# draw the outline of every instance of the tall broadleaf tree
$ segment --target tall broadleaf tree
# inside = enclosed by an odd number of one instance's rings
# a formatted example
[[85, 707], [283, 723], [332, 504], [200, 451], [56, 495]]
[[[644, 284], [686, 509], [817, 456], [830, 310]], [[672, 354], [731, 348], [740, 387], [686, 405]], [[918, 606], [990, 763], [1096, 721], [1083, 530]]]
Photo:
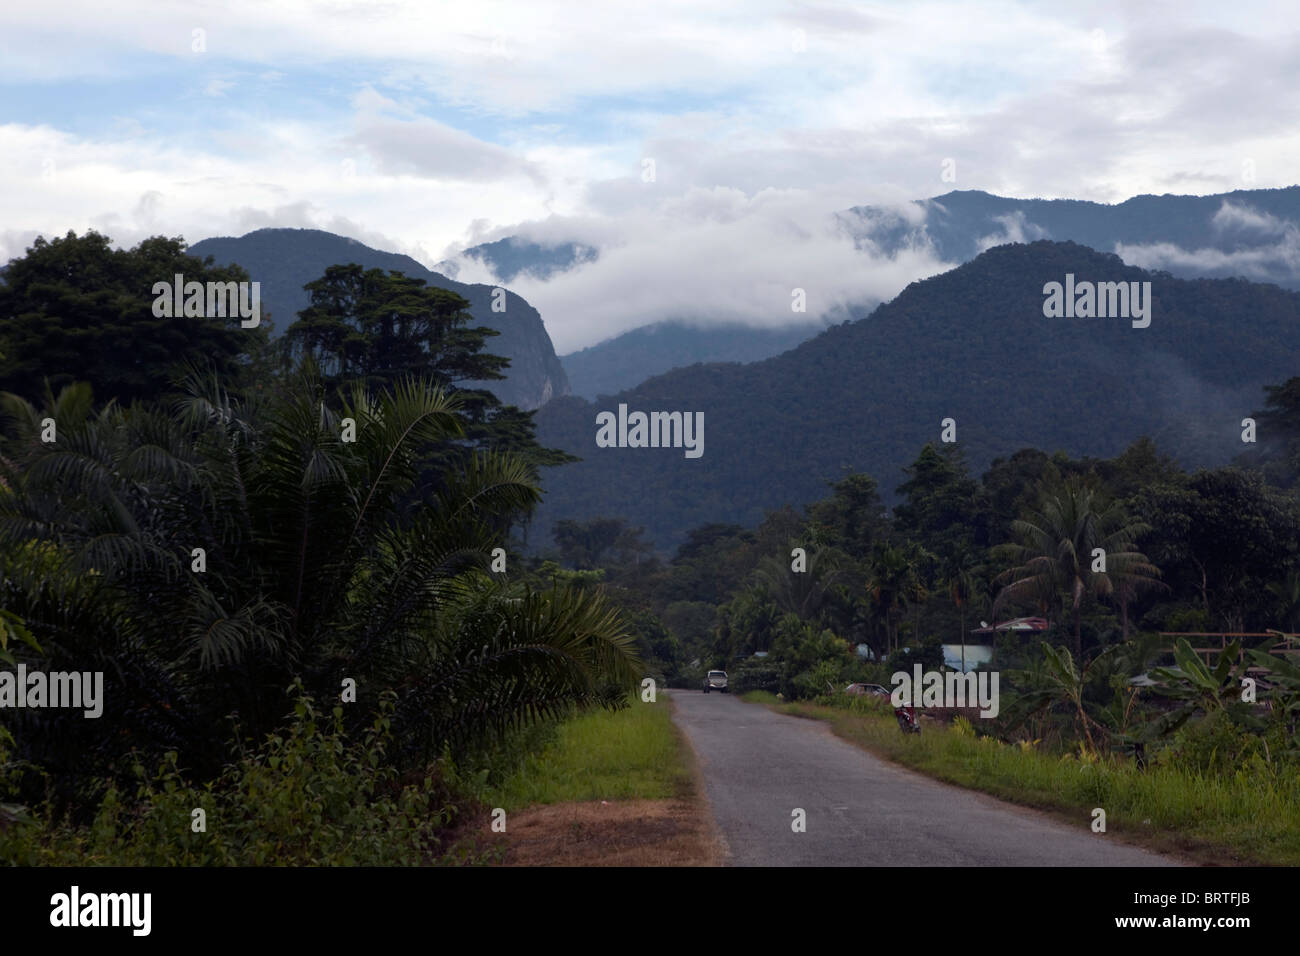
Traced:
[[868, 568], [867, 593], [872, 604], [883, 619], [887, 636], [887, 649], [893, 651], [897, 645], [901, 617], [908, 606], [924, 599], [926, 592], [921, 574], [922, 552], [914, 546], [892, 545], [880, 542], [874, 547]]
[[1293, 488], [1300, 483], [1300, 377], [1294, 377], [1279, 386], [1267, 386], [1265, 408], [1254, 413], [1258, 431], [1258, 449], [1240, 456], [1237, 461], [1244, 466], [1258, 466], [1271, 483], [1283, 489]]
[[[419, 377], [458, 397], [456, 413], [462, 425], [461, 445], [509, 451], [522, 457], [533, 468], [576, 461], [571, 455], [536, 444], [533, 413], [503, 405], [484, 384], [502, 378], [510, 360], [485, 351], [489, 339], [500, 332], [486, 326], [470, 326], [469, 302], [452, 291], [429, 286], [423, 280], [398, 273], [348, 264], [328, 267], [323, 277], [306, 285], [311, 303], [286, 330], [285, 340], [290, 362], [309, 357], [319, 365], [323, 381], [332, 388], [355, 382], [371, 389], [384, 388], [406, 377]], [[435, 473], [448, 464], [449, 445], [433, 467]], [[419, 489], [422, 494], [430, 490], [426, 479]]]
[[188, 282], [242, 282], [251, 279], [239, 266], [220, 267], [186, 254], [182, 238], [151, 237], [130, 249], [114, 249], [107, 236], [91, 231], [80, 237], [73, 232], [52, 240], [37, 238], [25, 255], [9, 261], [0, 284], [0, 390], [16, 393], [31, 401], [41, 401], [47, 377], [53, 393], [76, 381], [89, 384], [98, 403], [159, 399], [174, 392], [173, 381], [187, 364], [205, 364], [215, 369], [234, 390], [241, 386], [250, 355], [266, 345], [269, 324], [243, 328], [238, 316], [205, 318], [154, 316], [154, 283], [172, 283], [178, 273]]

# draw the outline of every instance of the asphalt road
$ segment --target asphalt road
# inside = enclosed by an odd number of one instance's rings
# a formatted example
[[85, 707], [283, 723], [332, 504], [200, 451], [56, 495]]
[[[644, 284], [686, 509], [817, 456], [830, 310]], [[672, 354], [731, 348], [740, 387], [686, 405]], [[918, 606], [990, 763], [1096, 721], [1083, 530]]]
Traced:
[[[823, 722], [786, 716], [727, 694], [680, 690], [672, 692], [677, 722], [694, 747], [729, 865], [786, 866], [992, 866], [1172, 866], [1177, 861], [1123, 844], [1089, 829], [1090, 816], [1076, 828], [978, 793], [939, 782], [877, 758], [834, 735]], [[793, 832], [793, 809], [806, 811], [806, 832]]]

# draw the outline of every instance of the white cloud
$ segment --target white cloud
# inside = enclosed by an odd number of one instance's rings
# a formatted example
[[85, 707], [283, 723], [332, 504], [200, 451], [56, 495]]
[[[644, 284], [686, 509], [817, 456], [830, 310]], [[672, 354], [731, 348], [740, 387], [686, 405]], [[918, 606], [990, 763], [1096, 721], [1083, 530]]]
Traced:
[[422, 117], [367, 88], [354, 99], [360, 110], [357, 120], [358, 131], [343, 142], [364, 151], [381, 175], [412, 175], [447, 181], [476, 182], [491, 181], [513, 176], [524, 176], [541, 188], [545, 180], [536, 167], [510, 150], [484, 142], [442, 123]]
[[[693, 189], [646, 203], [617, 198], [618, 216], [561, 217], [528, 224], [514, 233], [543, 244], [572, 240], [601, 249], [599, 259], [544, 280], [519, 275], [509, 285], [542, 311], [558, 353], [566, 353], [634, 327], [670, 317], [701, 322], [743, 322], [757, 326], [778, 327], [801, 321], [816, 322], [824, 313], [894, 296], [909, 282], [947, 268], [926, 249], [910, 249], [891, 259], [860, 246], [825, 196], [802, 190], [765, 190], [751, 196], [733, 188]], [[492, 281], [488, 271], [470, 259], [459, 259], [461, 281]], [[805, 290], [807, 313], [792, 312], [793, 290]]]
[[1170, 243], [1138, 245], [1117, 244], [1115, 251], [1125, 262], [1142, 268], [1225, 276], [1240, 275], [1264, 281], [1286, 278], [1294, 279], [1300, 272], [1300, 236], [1293, 227], [1281, 240], [1269, 245], [1226, 252], [1212, 248], [1185, 249]]
[[1188, 249], [1171, 243], [1131, 244], [1117, 243], [1114, 251], [1127, 263], [1148, 269], [1222, 276], [1239, 275], [1260, 280], [1294, 279], [1300, 275], [1300, 227], [1242, 203], [1224, 200], [1211, 220], [1211, 227], [1220, 234], [1233, 233], [1239, 241], [1230, 251], [1207, 247]]
[[1211, 222], [1215, 229], [1221, 232], [1238, 231], [1251, 232], [1267, 235], [1281, 235], [1295, 230], [1295, 225], [1241, 203], [1235, 203], [1225, 200], [1212, 218]]
[[[909, 200], [975, 187], [1006, 195], [1118, 201], [1143, 192], [1213, 192], [1290, 184], [1300, 164], [1300, 11], [1251, 2], [1136, 5], [1110, 0], [1082, 6], [930, 0], [907, 4], [758, 0], [741, 5], [703, 0], [594, 5], [583, 0], [451, 4], [236, 0], [192, 6], [57, 0], [0, 9], [0, 150], [9, 168], [0, 182], [0, 260], [19, 254], [34, 235], [102, 227], [123, 245], [157, 233], [197, 239], [269, 225], [323, 227], [433, 264], [466, 245], [511, 234], [549, 242], [579, 240], [604, 250], [600, 260], [546, 283], [520, 279], [516, 289], [539, 306], [558, 347], [577, 348], [637, 323], [675, 316], [787, 323], [791, 288], [808, 289], [810, 317], [825, 306], [886, 296], [943, 265], [922, 245], [891, 261], [847, 233], [835, 214], [856, 205], [882, 204], [915, 224]], [[1268, 271], [1295, 260], [1294, 232], [1226, 206], [1215, 223], [1251, 240], [1231, 255], [1148, 246], [1121, 252], [1141, 264], [1216, 262]], [[114, 90], [114, 114], [88, 124], [76, 90], [94, 85]], [[1030, 223], [1010, 219], [986, 243], [1036, 238]], [[18, 109], [29, 100], [52, 104], [38, 120]], [[656, 182], [640, 182], [642, 159], [655, 159]], [[205, 30], [206, 52], [193, 52], [193, 30]], [[941, 179], [946, 158], [955, 161], [956, 182]]]
[[1009, 243], [1025, 243], [1047, 238], [1047, 232], [1041, 227], [1028, 221], [1023, 211], [1018, 210], [1012, 213], [993, 217], [995, 222], [1002, 226], [1002, 231], [984, 236], [977, 240], [977, 249], [981, 253], [992, 247]]
[[204, 88], [204, 95], [211, 97], [222, 97], [229, 90], [234, 88], [237, 84], [233, 81], [220, 78], [214, 78], [208, 82]]

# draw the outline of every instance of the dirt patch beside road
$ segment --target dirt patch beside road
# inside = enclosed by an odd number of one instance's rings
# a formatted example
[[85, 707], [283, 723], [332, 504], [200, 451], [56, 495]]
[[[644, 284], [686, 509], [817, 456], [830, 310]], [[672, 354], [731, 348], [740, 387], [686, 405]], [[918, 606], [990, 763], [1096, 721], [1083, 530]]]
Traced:
[[524, 866], [709, 866], [717, 864], [718, 851], [707, 810], [696, 798], [660, 800], [596, 801], [541, 806], [518, 812], [510, 817], [506, 838], [509, 846], [505, 864]]

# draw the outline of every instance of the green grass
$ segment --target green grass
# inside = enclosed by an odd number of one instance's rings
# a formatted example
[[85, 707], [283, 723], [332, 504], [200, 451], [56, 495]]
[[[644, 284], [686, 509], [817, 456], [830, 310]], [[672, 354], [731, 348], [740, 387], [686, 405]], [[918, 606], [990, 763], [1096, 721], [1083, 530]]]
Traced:
[[1094, 807], [1106, 810], [1108, 833], [1120, 833], [1159, 849], [1183, 852], [1203, 861], [1300, 866], [1300, 775], [1294, 768], [1278, 771], [1260, 762], [1229, 775], [1205, 776], [1166, 766], [1154, 766], [1142, 773], [1125, 761], [1085, 762], [1071, 756], [1062, 757], [970, 735], [926, 721], [921, 735], [902, 735], [889, 707], [862, 700], [849, 707], [780, 702], [773, 695], [753, 691], [742, 698], [788, 714], [827, 721], [838, 735], [871, 752], [934, 777], [1021, 804], [1052, 811], [1082, 827], [1090, 824]]
[[517, 808], [531, 805], [602, 799], [665, 799], [678, 796], [691, 777], [684, 748], [670, 715], [670, 701], [661, 695], [656, 703], [644, 703], [634, 697], [628, 707], [618, 712], [600, 711], [580, 716], [560, 726], [555, 740], [539, 754], [526, 758], [523, 767], [491, 792], [492, 805]]

